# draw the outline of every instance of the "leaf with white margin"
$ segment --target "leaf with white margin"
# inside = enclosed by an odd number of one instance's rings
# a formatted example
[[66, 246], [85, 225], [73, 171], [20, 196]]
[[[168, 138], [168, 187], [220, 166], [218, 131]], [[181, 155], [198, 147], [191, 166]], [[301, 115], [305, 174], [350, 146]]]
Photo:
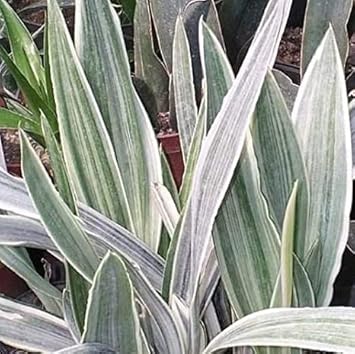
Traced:
[[142, 344], [139, 333], [140, 329], [132, 285], [127, 273], [127, 269], [121, 259], [116, 255], [108, 252], [101, 262], [95, 274], [89, 294], [85, 318], [84, 331], [82, 337], [82, 343], [98, 342], [107, 345], [117, 352], [126, 353], [142, 353]]
[[355, 330], [355, 309], [347, 307], [306, 308], [270, 309], [260, 311], [247, 316], [229, 326], [211, 341], [203, 353], [206, 354], [222, 349], [233, 347], [248, 346], [265, 346], [290, 347], [321, 351], [341, 352], [349, 354], [354, 352], [355, 344], [355, 338], [353, 334]]
[[[271, 0], [265, 12], [259, 28], [241, 69], [231, 89], [226, 96], [221, 109], [202, 145], [201, 152], [196, 167], [190, 201], [187, 208], [185, 221], [182, 227], [175, 256], [170, 293], [179, 296], [190, 304], [197, 291], [198, 281], [206, 256], [206, 250], [208, 246], [215, 216], [222, 202], [231, 180], [241, 152], [250, 121], [251, 116], [256, 104], [268, 67], [272, 65], [276, 56], [279, 42], [286, 24], [292, 1], [288, 0]], [[234, 115], [234, 119], [229, 118]]]
[[25, 180], [33, 202], [41, 216], [41, 220], [45, 227], [53, 242], [74, 268], [86, 279], [91, 282], [99, 262], [98, 258], [91, 244], [82, 228], [69, 208], [60, 197], [43, 166], [39, 158], [34, 151], [23, 130], [20, 130], [21, 144], [22, 168]]
[[60, 350], [75, 344], [64, 321], [43, 311], [36, 309], [32, 307], [23, 305], [7, 299], [0, 297], [0, 341], [15, 347], [30, 351], [39, 352], [44, 352]]
[[346, 88], [343, 67], [336, 43], [333, 29], [330, 27], [310, 63], [302, 81], [292, 114], [306, 166], [309, 183], [310, 199], [310, 208], [306, 234], [308, 238], [307, 243], [310, 247], [305, 265], [314, 289], [318, 306], [328, 305], [332, 297], [333, 289], [333, 284], [341, 266], [342, 255], [345, 249], [348, 235], [352, 193], [352, 168], [350, 122]]

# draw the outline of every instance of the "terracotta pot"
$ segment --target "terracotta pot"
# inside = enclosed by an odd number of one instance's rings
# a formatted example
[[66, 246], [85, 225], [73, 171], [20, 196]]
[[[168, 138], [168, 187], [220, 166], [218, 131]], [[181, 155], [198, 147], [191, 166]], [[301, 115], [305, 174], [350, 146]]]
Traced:
[[183, 161], [182, 154], [179, 137], [178, 133], [168, 133], [170, 134], [163, 133], [159, 133], [157, 137], [166, 155], [168, 161], [175, 181], [178, 187], [181, 186], [184, 169], [184, 165]]
[[15, 274], [2, 264], [0, 262], [0, 293], [13, 298], [16, 298], [21, 294], [28, 290], [28, 288], [25, 282]]

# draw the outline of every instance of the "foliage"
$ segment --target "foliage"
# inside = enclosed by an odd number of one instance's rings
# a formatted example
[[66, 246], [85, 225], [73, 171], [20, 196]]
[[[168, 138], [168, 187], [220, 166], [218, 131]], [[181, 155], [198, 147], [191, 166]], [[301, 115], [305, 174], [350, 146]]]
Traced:
[[[148, 114], [133, 84], [120, 21], [109, 0], [76, 0], [75, 45], [72, 40], [57, 2], [49, 0], [44, 63], [25, 27], [4, 0], [0, 0], [0, 7], [8, 27], [13, 53], [0, 52], [24, 93], [28, 110], [19, 112], [3, 110], [3, 121], [13, 121], [12, 126], [20, 125], [23, 180], [12, 176], [0, 168], [0, 208], [9, 213], [0, 217], [0, 258], [25, 280], [41, 300], [44, 309], [37, 309], [0, 297], [0, 341], [26, 350], [77, 353], [111, 352], [130, 353], [207, 353], [232, 347], [264, 353], [306, 349], [352, 352], [354, 347], [355, 310], [328, 307], [348, 235], [352, 173], [350, 122], [342, 60], [332, 26], [328, 29], [311, 59], [294, 102], [288, 106], [271, 70], [291, 6], [292, 0], [270, 0], [236, 78], [220, 41], [212, 2], [209, 9], [181, 1], [170, 8], [165, 3], [137, 1], [135, 13], [141, 20], [150, 8], [162, 56], [155, 52], [150, 22], [144, 25], [136, 19], [140, 29], [135, 67], [144, 79], [162, 77], [162, 85], [170, 85], [170, 108], [174, 107], [183, 148], [185, 172], [179, 195], [171, 184], [164, 186], [163, 175], [170, 175], [160, 153]], [[33, 272], [21, 247], [33, 247], [49, 251], [66, 265], [66, 289], [61, 292]], [[55, 177], [54, 185], [30, 144], [28, 133], [41, 136], [49, 152]], [[169, 240], [165, 259], [157, 253], [164, 234]], [[197, 51], [202, 61], [199, 70], [194, 59]], [[196, 26], [196, 11], [205, 16]]]

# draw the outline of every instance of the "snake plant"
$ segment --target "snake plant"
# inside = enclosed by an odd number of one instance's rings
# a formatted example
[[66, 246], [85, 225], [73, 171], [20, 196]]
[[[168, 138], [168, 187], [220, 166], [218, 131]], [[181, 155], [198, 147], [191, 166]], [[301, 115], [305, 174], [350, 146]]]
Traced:
[[[308, 66], [291, 111], [271, 70], [291, 6], [292, 0], [270, 0], [250, 48], [236, 78], [217, 33], [201, 19], [195, 33], [201, 65], [202, 84], [195, 84], [193, 46], [181, 10], [175, 14], [173, 32], [159, 58], [169, 71], [185, 166], [182, 186], [179, 190], [166, 177], [170, 174], [160, 152], [148, 114], [134, 87], [119, 18], [108, 0], [77, 0], [74, 44], [56, 0], [48, 0], [47, 47], [44, 67], [29, 38], [12, 44], [13, 55], [7, 59], [34, 95], [27, 98], [29, 126], [20, 125], [23, 179], [14, 177], [0, 167], [0, 208], [8, 213], [0, 216], [0, 259], [27, 282], [41, 300], [42, 308], [35, 308], [0, 296], [0, 341], [28, 351], [68, 353], [168, 353], [177, 354], [222, 352], [232, 347], [239, 353], [301, 352], [305, 349], [354, 353], [355, 309], [330, 306], [334, 283], [347, 242], [351, 202], [352, 172], [350, 123], [343, 67], [333, 29], [329, 27]], [[22, 247], [33, 247], [51, 252], [66, 267], [65, 290], [59, 290], [36, 273]], [[42, 136], [50, 156], [55, 179], [54, 184], [30, 144], [28, 133]], [[158, 36], [171, 25], [168, 17], [156, 19], [162, 4], [138, 0], [135, 12], [151, 9]], [[0, 7], [8, 16], [7, 24], [17, 33], [25, 33], [5, 1], [1, 0]], [[159, 256], [158, 250], [164, 233], [169, 237], [166, 257]], [[151, 67], [139, 56], [139, 67], [145, 72]], [[178, 1], [175, 5], [182, 10], [186, 4]]]

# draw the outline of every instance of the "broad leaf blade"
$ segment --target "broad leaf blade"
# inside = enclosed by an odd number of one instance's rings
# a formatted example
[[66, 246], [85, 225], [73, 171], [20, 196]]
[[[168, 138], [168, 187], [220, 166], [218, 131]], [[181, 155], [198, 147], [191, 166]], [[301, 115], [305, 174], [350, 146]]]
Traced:
[[98, 343], [87, 343], [83, 344], [80, 344], [63, 349], [52, 354], [85, 354], [98, 353], [96, 354], [105, 353], [111, 354], [118, 353], [106, 345], [105, 345]]
[[213, 236], [221, 272], [228, 296], [238, 318], [259, 310], [269, 307], [270, 302], [279, 271], [280, 265], [280, 255], [279, 236], [269, 217], [266, 202], [262, 195], [260, 187], [260, 179], [256, 159], [253, 150], [250, 136], [246, 142], [231, 184], [217, 216]]
[[317, 305], [328, 305], [331, 299], [333, 290], [333, 284], [341, 264], [341, 257], [344, 251], [348, 237], [349, 219], [351, 205], [352, 173], [350, 123], [346, 89], [342, 64], [338, 51], [333, 30], [329, 29], [311, 62], [305, 75], [297, 97], [292, 117], [295, 123], [309, 178], [310, 202], [309, 220], [307, 229], [308, 245], [314, 246], [309, 251], [306, 267], [315, 291]]
[[339, 0], [335, 2], [331, 0], [308, 0], [304, 25], [304, 29], [302, 45], [302, 73], [304, 74], [311, 60], [327, 30], [330, 24], [333, 26], [340, 53], [341, 59], [344, 64], [347, 56], [349, 43], [347, 29], [347, 23], [349, 19], [353, 5], [353, 0]]
[[182, 17], [178, 16], [175, 29], [175, 33], [173, 45], [173, 84], [176, 116], [184, 161], [186, 162], [189, 152], [197, 120], [197, 105], [196, 105], [192, 65], [189, 44]]
[[27, 190], [25, 185], [22, 179], [13, 176], [6, 172], [4, 169], [0, 168], [0, 176], [1, 194], [0, 209], [1, 209], [32, 218], [39, 219], [38, 214], [34, 207]]
[[30, 351], [39, 352], [56, 351], [75, 344], [68, 330], [64, 321], [47, 313], [28, 306], [23, 305], [0, 297], [0, 340], [8, 345]]
[[202, 21], [200, 24], [200, 48], [203, 74], [206, 81], [207, 109], [207, 130], [209, 130], [221, 107], [224, 97], [232, 85], [235, 77], [231, 66], [226, 55], [223, 50], [223, 48], [214, 34]]
[[207, 106], [207, 102], [205, 98], [204, 98], [201, 103], [198, 115], [197, 121], [192, 139], [191, 144], [184, 171], [182, 183], [180, 191], [180, 201], [182, 206], [186, 205], [191, 191], [192, 183], [196, 165], [200, 151], [203, 140], [206, 135]]
[[42, 225], [38, 222], [25, 217], [17, 216], [7, 216], [0, 215], [0, 222], [1, 226], [0, 231], [0, 244], [3, 245], [18, 247], [22, 246], [27, 247], [50, 250], [56, 250], [56, 248], [48, 236]]
[[211, 353], [217, 350], [237, 346], [278, 346], [300, 348], [313, 350], [337, 352], [352, 353], [355, 346], [355, 340], [353, 335], [355, 328], [355, 309], [338, 307], [340, 308], [294, 309], [270, 309], [257, 312], [246, 317], [236, 322], [223, 331], [215, 338], [209, 344], [204, 353]]
[[[96, 99], [112, 142], [131, 214], [135, 233], [154, 250], [158, 248], [161, 225], [160, 217], [153, 205], [153, 197], [151, 193], [151, 187], [153, 183], [162, 183], [162, 171], [158, 146], [155, 135], [148, 116], [135, 90], [131, 79], [129, 62], [119, 19], [109, 0], [82, 0], [77, 2], [77, 20], [75, 25], [76, 49], [80, 60]], [[120, 222], [129, 229], [129, 224]], [[117, 197], [118, 189], [113, 196], [113, 198]], [[96, 70], [99, 66], [103, 70]], [[108, 180], [101, 182], [108, 184]], [[110, 218], [116, 221], [121, 221], [116, 219]]]
[[156, 54], [154, 47], [154, 39], [152, 21], [149, 4], [149, 0], [141, 0], [136, 3], [134, 22], [134, 55], [135, 77], [143, 81], [151, 90], [154, 96], [154, 110], [150, 107], [149, 112], [156, 115], [160, 112], [166, 112], [169, 110], [168, 105], [168, 96], [169, 78], [165, 67]]
[[59, 7], [54, 0], [50, 0], [48, 4], [48, 10], [49, 26], [48, 30], [49, 58], [53, 88], [58, 116], [59, 126], [64, 158], [73, 183], [74, 190], [80, 201], [84, 202], [124, 225], [129, 229], [133, 229], [128, 203], [121, 175], [115, 159], [114, 151], [97, 104], [91, 89], [76, 55], [74, 47]]
[[140, 339], [138, 315], [136, 311], [135, 303], [132, 286], [125, 267], [119, 257], [109, 252], [102, 261], [96, 272], [91, 289], [90, 289], [86, 314], [84, 331], [82, 341], [84, 343], [96, 342], [104, 344], [120, 353], [141, 353], [141, 344]]
[[76, 208], [72, 190], [68, 177], [66, 169], [61, 150], [54, 134], [46, 118], [42, 116], [42, 120], [41, 125], [51, 163], [51, 167], [53, 168], [56, 185], [59, 193], [63, 199], [72, 211], [75, 212]]
[[248, 0], [224, 0], [220, 9], [220, 19], [227, 49], [228, 56], [235, 67], [239, 68], [260, 22], [264, 10], [268, 2], [267, 0], [253, 0], [252, 2]]
[[23, 132], [21, 130], [21, 145], [22, 167], [25, 180], [33, 202], [39, 213], [47, 231], [53, 242], [61, 251], [66, 257], [73, 267], [77, 269], [85, 279], [91, 281], [98, 265], [98, 258], [84, 232], [66, 204], [59, 196], [40, 161]]
[[154, 184], [153, 188], [153, 192], [155, 199], [156, 203], [156, 207], [160, 214], [163, 220], [165, 226], [171, 238], [173, 237], [174, 231], [178, 222], [179, 218], [179, 213], [172, 196], [169, 191], [165, 186], [158, 184]]
[[191, 0], [177, 0], [170, 1], [150, 0], [150, 5], [152, 10], [152, 14], [153, 20], [157, 33], [158, 40], [164, 61], [171, 72], [172, 64], [172, 46], [174, 34], [174, 29], [178, 15], [183, 9]]
[[311, 246], [312, 241], [307, 238], [306, 232], [309, 198], [308, 183], [305, 169], [305, 165], [294, 127], [291, 120], [284, 100], [273, 74], [269, 73], [266, 78], [256, 109], [253, 121], [252, 130], [254, 146], [260, 172], [262, 190], [267, 199], [271, 217], [281, 234], [282, 225], [287, 204], [292, 191], [294, 182], [298, 179], [299, 183], [297, 201], [297, 210], [295, 244], [295, 252], [302, 262], [304, 261]]

